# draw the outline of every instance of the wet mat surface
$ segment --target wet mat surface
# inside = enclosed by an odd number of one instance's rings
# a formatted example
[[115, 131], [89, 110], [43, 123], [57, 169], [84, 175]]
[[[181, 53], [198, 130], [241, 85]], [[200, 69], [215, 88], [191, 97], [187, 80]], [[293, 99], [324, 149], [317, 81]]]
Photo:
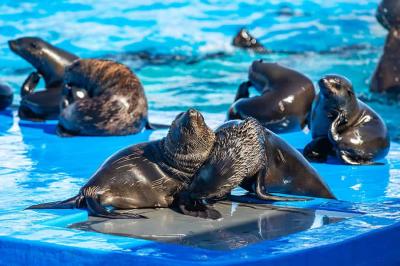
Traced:
[[141, 238], [163, 242], [172, 243], [217, 250], [228, 250], [246, 247], [247, 245], [266, 240], [274, 239], [294, 233], [331, 224], [356, 215], [352, 213], [348, 213], [307, 209], [283, 208], [267, 205], [234, 203], [226, 201], [226, 202], [217, 203], [214, 207], [222, 214], [223, 218], [216, 221], [181, 215], [170, 209], [154, 209], [131, 211], [129, 213], [140, 213], [149, 219], [128, 220], [120, 219], [106, 219], [94, 217], [90, 217], [88, 221], [72, 224], [69, 228], [91, 231], [109, 234]]

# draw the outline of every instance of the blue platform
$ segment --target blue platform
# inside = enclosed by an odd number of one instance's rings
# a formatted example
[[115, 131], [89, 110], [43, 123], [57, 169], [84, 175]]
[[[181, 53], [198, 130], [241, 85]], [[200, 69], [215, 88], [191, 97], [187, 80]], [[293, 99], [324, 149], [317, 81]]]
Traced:
[[[400, 144], [392, 143], [390, 153], [382, 166], [354, 166], [340, 165], [333, 161], [328, 164], [313, 164], [332, 189], [340, 201], [316, 200], [304, 203], [280, 203], [275, 205], [352, 213], [357, 215], [339, 222], [273, 239], [264, 241], [241, 248], [225, 251], [156, 242], [148, 240], [70, 229], [68, 225], [87, 220], [87, 212], [79, 210], [48, 210], [36, 211], [23, 209], [32, 204], [63, 199], [74, 195], [104, 160], [120, 148], [140, 142], [162, 137], [167, 131], [147, 131], [134, 136], [98, 138], [79, 137], [73, 138], [59, 138], [54, 133], [55, 123], [40, 123], [20, 122], [14, 112], [0, 114], [1, 136], [0, 154], [4, 159], [0, 163], [0, 265], [100, 265], [112, 263], [114, 265], [158, 265], [223, 264], [304, 265], [399, 265], [400, 257], [397, 252], [400, 241]], [[309, 141], [310, 135], [300, 132], [281, 135], [289, 142], [300, 149]], [[220, 123], [224, 117], [206, 114], [206, 122], [213, 126]], [[151, 116], [170, 121], [176, 113], [161, 114], [152, 112]]]

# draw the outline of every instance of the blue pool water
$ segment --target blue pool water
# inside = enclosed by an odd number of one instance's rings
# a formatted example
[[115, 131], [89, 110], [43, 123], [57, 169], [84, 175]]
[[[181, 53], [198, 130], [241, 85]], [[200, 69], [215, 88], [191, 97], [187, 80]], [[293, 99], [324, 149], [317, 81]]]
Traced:
[[[8, 49], [7, 40], [23, 36], [37, 36], [83, 57], [96, 57], [115, 58], [131, 67], [142, 81], [149, 101], [151, 122], [169, 123], [178, 112], [194, 107], [203, 112], [207, 123], [214, 127], [224, 120], [226, 110], [232, 102], [237, 85], [246, 78], [248, 65], [260, 56], [234, 49], [230, 44], [232, 37], [240, 27], [246, 26], [271, 50], [297, 51], [297, 54], [274, 54], [262, 56], [265, 60], [276, 61], [305, 73], [315, 82], [323, 75], [329, 73], [343, 74], [352, 80], [358, 95], [368, 95], [368, 81], [378, 60], [386, 33], [373, 17], [377, 2], [360, 0], [348, 1], [176, 1], [136, 1], [110, 4], [110, 1], [71, 1], [1, 1], [0, 9], [0, 82], [8, 83], [15, 91], [14, 107], [0, 115], [0, 235], [9, 242], [0, 241], [0, 247], [12, 254], [15, 247], [36, 241], [53, 249], [55, 258], [66, 261], [62, 254], [76, 255], [76, 262], [85, 263], [85, 255], [79, 248], [92, 250], [91, 263], [106, 258], [110, 252], [116, 252], [115, 261], [125, 262], [121, 254], [127, 254], [140, 263], [150, 258], [161, 264], [160, 257], [170, 261], [203, 262], [217, 258], [226, 262], [255, 261], [259, 259], [270, 259], [319, 247], [320, 261], [324, 257], [334, 263], [351, 258], [334, 256], [329, 246], [355, 239], [351, 249], [355, 259], [363, 257], [364, 246], [356, 241], [360, 235], [397, 228], [400, 221], [400, 145], [393, 143], [391, 152], [383, 166], [373, 167], [314, 164], [341, 202], [314, 201], [305, 205], [335, 210], [361, 212], [366, 214], [332, 225], [281, 238], [267, 243], [263, 242], [231, 253], [221, 253], [159, 244], [149, 241], [98, 234], [65, 228], [68, 223], [86, 220], [86, 213], [81, 211], [49, 212], [21, 211], [25, 207], [37, 203], [62, 199], [73, 196], [105, 159], [120, 148], [140, 142], [165, 136], [165, 131], [147, 131], [134, 136], [101, 138], [83, 137], [63, 139], [54, 135], [54, 122], [36, 123], [19, 121], [14, 108], [19, 102], [18, 89], [32, 68]], [[393, 140], [397, 141], [399, 114], [397, 104], [371, 103], [387, 122]], [[147, 51], [152, 55], [179, 55], [180, 59], [160, 60], [154, 63], [135, 57], [136, 51]], [[301, 133], [283, 135], [297, 148], [302, 148], [310, 137]], [[203, 60], [190, 65], [186, 62], [217, 52], [225, 52], [225, 57]], [[380, 238], [381, 246], [373, 248], [378, 251], [393, 241]], [[343, 47], [358, 47], [337, 53], [325, 53]], [[290, 7], [294, 16], [287, 16], [279, 12]], [[11, 261], [10, 257], [0, 257], [0, 266]], [[303, 263], [309, 258], [304, 254]]]

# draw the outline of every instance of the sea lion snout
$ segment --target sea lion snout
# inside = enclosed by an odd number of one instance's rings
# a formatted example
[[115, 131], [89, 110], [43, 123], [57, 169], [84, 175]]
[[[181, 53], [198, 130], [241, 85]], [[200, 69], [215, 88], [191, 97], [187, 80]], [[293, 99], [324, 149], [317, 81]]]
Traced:
[[337, 96], [344, 95], [345, 92], [352, 92], [352, 85], [350, 81], [346, 78], [338, 75], [326, 75], [318, 81], [318, 84], [320, 88], [321, 93], [325, 96]]

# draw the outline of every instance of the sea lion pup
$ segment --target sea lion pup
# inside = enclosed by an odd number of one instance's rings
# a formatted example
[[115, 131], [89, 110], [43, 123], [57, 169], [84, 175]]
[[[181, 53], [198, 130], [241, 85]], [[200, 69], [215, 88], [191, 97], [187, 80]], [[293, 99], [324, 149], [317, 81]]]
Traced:
[[[21, 101], [18, 113], [21, 119], [36, 121], [40, 121], [50, 119], [55, 119], [58, 117], [65, 67], [78, 58], [77, 56], [54, 46], [37, 37], [24, 37], [18, 39], [9, 41], [9, 46], [12, 51], [30, 63], [36, 70], [29, 75], [23, 84], [20, 91], [21, 97]], [[33, 92], [40, 81], [40, 77], [44, 79], [46, 89], [43, 91]]]
[[251, 50], [257, 53], [269, 53], [270, 51], [263, 46], [257, 39], [253, 37], [247, 29], [243, 28], [241, 28], [235, 36], [232, 42], [232, 45], [236, 47]]
[[8, 86], [3, 84], [0, 84], [0, 111], [5, 109], [12, 104], [13, 98], [13, 93], [12, 89]]
[[[237, 119], [244, 119], [248, 117], [254, 117], [265, 127], [276, 133], [279, 133], [300, 130], [307, 124], [309, 114], [311, 110], [313, 101], [315, 97], [315, 92], [313, 84], [306, 76], [294, 70], [287, 68], [276, 63], [266, 63], [261, 60], [253, 62], [250, 67], [248, 76], [249, 80], [241, 84], [238, 89], [234, 102], [230, 108], [227, 116], [228, 120]], [[249, 97], [249, 89], [252, 85], [262, 95]]]
[[124, 149], [110, 157], [81, 189], [78, 195], [64, 201], [35, 205], [28, 208], [31, 209], [87, 208], [89, 215], [110, 218], [141, 218], [136, 215], [124, 215], [109, 211], [103, 206], [111, 206], [117, 209], [151, 208], [168, 207], [173, 203], [176, 193], [189, 184], [194, 174], [208, 157], [212, 149], [215, 138], [214, 132], [207, 126], [202, 115], [194, 109], [190, 109], [184, 113], [179, 114], [173, 122], [166, 137], [160, 140], [138, 144]]
[[260, 199], [272, 201], [292, 201], [305, 200], [304, 198], [286, 197], [271, 195], [270, 192], [335, 199], [335, 197], [319, 175], [300, 153], [279, 137], [264, 127], [256, 120], [251, 117], [243, 121], [238, 120], [226, 122], [215, 131], [216, 135], [215, 144], [210, 156], [195, 175], [189, 187], [181, 192], [178, 198], [178, 204], [180, 209], [184, 214], [206, 218], [217, 219], [221, 217], [218, 211], [204, 204], [202, 200], [217, 200], [226, 196], [231, 190], [240, 185], [245, 189], [256, 194]]
[[60, 117], [57, 131], [60, 136], [74, 135], [94, 135], [99, 136], [122, 135], [134, 134], [139, 132], [145, 127], [150, 128], [147, 115], [148, 109], [147, 100], [142, 86], [136, 75], [127, 66], [112, 61], [93, 59], [79, 59], [66, 68], [64, 83], [65, 87], [62, 100]]
[[370, 89], [372, 92], [376, 92], [380, 93], [383, 92], [399, 94], [400, 92], [400, 54], [399, 56], [400, 48], [400, 28], [391, 28], [388, 35], [385, 43], [383, 55], [381, 57], [372, 77], [370, 84]]
[[303, 152], [306, 158], [312, 161], [326, 162], [328, 155], [335, 155], [345, 163], [354, 165], [369, 164], [375, 164], [374, 161], [385, 157], [389, 151], [390, 143], [389, 135], [385, 124], [380, 116], [368, 106], [356, 98], [353, 87], [350, 81], [344, 77], [336, 75], [328, 75], [319, 80], [320, 92], [312, 113], [311, 122], [312, 141], [306, 146]]

